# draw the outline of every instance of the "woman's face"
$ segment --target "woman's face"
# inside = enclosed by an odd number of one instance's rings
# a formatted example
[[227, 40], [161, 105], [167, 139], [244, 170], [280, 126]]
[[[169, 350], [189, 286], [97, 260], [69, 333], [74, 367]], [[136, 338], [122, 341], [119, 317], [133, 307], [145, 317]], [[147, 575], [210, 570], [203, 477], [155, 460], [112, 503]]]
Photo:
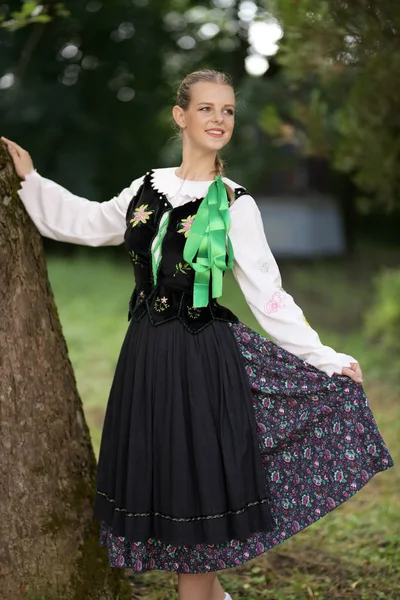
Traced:
[[191, 87], [191, 99], [188, 108], [184, 110], [175, 105], [173, 115], [182, 132], [184, 137], [192, 146], [202, 150], [218, 151], [228, 143], [233, 133], [235, 109], [235, 98], [233, 90], [229, 85], [205, 82], [198, 82]]

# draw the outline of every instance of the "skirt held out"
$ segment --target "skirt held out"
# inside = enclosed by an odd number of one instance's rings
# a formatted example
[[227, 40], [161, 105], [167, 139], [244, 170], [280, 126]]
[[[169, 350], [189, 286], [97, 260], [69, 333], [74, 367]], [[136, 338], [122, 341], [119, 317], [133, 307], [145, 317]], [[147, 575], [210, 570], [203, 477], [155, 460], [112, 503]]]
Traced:
[[247, 562], [312, 524], [347, 500], [365, 485], [373, 475], [392, 466], [393, 461], [379, 431], [361, 384], [336, 374], [332, 378], [240, 323], [213, 322], [197, 334], [192, 334], [176, 319], [155, 328], [145, 316], [138, 322], [130, 322], [117, 365], [105, 416], [98, 467], [94, 516], [100, 520], [100, 544], [107, 548], [110, 566], [142, 572], [154, 569], [186, 573], [203, 573], [231, 568]]

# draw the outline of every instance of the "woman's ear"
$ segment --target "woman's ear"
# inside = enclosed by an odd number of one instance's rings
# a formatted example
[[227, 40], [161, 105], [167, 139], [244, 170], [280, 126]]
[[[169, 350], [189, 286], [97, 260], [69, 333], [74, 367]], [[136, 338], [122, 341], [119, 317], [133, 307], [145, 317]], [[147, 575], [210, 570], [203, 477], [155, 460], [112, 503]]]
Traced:
[[176, 105], [175, 105], [172, 110], [172, 114], [174, 119], [178, 126], [182, 129], [186, 127], [185, 111], [180, 107]]

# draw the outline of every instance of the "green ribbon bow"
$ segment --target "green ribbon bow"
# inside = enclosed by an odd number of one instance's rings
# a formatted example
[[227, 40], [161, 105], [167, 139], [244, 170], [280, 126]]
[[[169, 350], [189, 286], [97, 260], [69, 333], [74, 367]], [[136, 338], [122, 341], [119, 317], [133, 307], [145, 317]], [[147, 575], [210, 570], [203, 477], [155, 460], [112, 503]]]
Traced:
[[228, 234], [230, 227], [230, 218], [227, 192], [221, 176], [217, 176], [209, 188], [206, 196], [201, 203], [188, 235], [183, 252], [184, 259], [195, 271], [193, 302], [193, 307], [204, 307], [208, 305], [209, 301], [210, 275], [212, 282], [212, 298], [220, 297], [222, 293], [223, 281], [223, 272], [232, 269], [234, 261], [233, 249]]

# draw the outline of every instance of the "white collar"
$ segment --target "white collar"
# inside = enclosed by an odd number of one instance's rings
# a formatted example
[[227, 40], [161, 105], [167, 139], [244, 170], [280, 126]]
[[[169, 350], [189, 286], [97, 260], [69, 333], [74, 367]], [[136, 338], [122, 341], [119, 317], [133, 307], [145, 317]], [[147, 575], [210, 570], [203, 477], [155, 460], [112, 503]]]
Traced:
[[177, 167], [171, 167], [169, 168], [161, 168], [153, 170], [151, 180], [152, 187], [160, 193], [165, 194], [169, 200], [177, 196], [184, 196], [193, 199], [205, 197], [209, 187], [213, 180], [207, 181], [185, 180], [178, 177], [175, 172]]

